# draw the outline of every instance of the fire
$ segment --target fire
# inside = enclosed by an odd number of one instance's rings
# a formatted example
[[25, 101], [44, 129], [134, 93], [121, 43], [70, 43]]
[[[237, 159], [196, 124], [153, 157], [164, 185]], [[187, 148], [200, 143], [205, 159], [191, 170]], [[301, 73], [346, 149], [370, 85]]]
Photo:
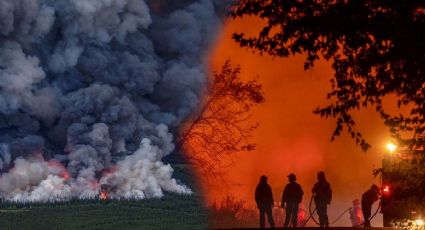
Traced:
[[105, 200], [108, 199], [108, 193], [106, 191], [102, 191], [101, 193], [100, 191], [99, 197], [101, 200]]
[[66, 170], [64, 171], [59, 175], [64, 179], [65, 180], [66, 180], [70, 179], [70, 175]]
[[70, 174], [69, 173], [66, 169], [63, 164], [56, 160], [50, 160], [48, 163], [49, 169], [51, 172], [64, 179], [65, 181], [71, 178]]

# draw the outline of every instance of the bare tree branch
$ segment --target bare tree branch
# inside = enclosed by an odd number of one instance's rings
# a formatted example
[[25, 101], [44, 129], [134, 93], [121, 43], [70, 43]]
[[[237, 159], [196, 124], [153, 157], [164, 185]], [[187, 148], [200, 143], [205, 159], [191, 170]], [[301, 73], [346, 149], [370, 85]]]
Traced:
[[240, 66], [232, 67], [228, 59], [222, 67], [221, 72], [215, 72], [206, 93], [206, 97], [201, 105], [199, 110], [189, 119], [187, 127], [181, 131], [177, 141], [179, 147], [183, 149], [188, 155], [189, 160], [202, 171], [207, 181], [212, 183], [217, 179], [222, 179], [225, 171], [229, 167], [234, 163], [234, 154], [241, 151], [251, 151], [255, 149], [255, 144], [247, 142], [249, 137], [259, 124], [250, 124], [251, 110], [255, 105], [265, 102], [261, 86], [255, 79], [244, 83], [240, 78]]

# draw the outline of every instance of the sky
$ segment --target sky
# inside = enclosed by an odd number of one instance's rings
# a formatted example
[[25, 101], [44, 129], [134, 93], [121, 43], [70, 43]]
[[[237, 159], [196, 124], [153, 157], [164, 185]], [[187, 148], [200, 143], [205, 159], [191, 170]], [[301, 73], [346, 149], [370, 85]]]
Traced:
[[[330, 223], [346, 209], [351, 206], [354, 199], [361, 199], [361, 194], [367, 190], [373, 183], [379, 184], [379, 180], [372, 175], [372, 169], [381, 167], [381, 160], [385, 152], [385, 145], [390, 139], [389, 133], [378, 116], [371, 110], [363, 110], [354, 114], [359, 130], [373, 147], [365, 154], [346, 133], [331, 142], [331, 136], [335, 126], [335, 120], [322, 118], [312, 112], [316, 107], [327, 105], [326, 93], [330, 90], [329, 80], [333, 73], [329, 63], [320, 60], [312, 69], [305, 71], [303, 67], [304, 57], [300, 55], [287, 58], [273, 58], [265, 54], [261, 55], [240, 47], [230, 38], [233, 32], [243, 32], [247, 34], [256, 34], [262, 23], [256, 18], [245, 18], [243, 19], [229, 19], [225, 24], [214, 48], [210, 54], [209, 61], [212, 69], [219, 70], [226, 59], [230, 59], [233, 65], [241, 65], [241, 77], [246, 80], [258, 77], [259, 82], [263, 85], [266, 101], [254, 109], [252, 119], [260, 124], [259, 128], [255, 131], [251, 140], [258, 146], [254, 152], [240, 153], [236, 157], [235, 165], [228, 171], [227, 175], [230, 182], [230, 186], [219, 189], [204, 185], [207, 202], [219, 201], [223, 196], [229, 195], [234, 196], [245, 201], [248, 207], [254, 207], [254, 190], [261, 175], [268, 175], [275, 201], [279, 201], [289, 173], [295, 173], [304, 191], [303, 203], [307, 208], [310, 200], [312, 187], [316, 180], [317, 172], [323, 170], [332, 187], [333, 193], [333, 200], [328, 210]], [[348, 214], [335, 224], [341, 226], [350, 226]], [[378, 215], [371, 223], [376, 226], [382, 226], [382, 216]]]

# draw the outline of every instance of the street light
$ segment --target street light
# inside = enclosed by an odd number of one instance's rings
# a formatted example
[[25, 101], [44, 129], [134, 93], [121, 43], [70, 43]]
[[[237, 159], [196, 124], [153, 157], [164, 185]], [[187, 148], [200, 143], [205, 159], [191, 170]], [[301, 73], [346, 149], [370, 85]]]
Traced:
[[389, 202], [391, 198], [390, 183], [391, 185], [390, 175], [388, 174], [388, 170], [390, 169], [393, 159], [393, 154], [397, 147], [394, 143], [390, 142], [386, 143], [386, 148], [389, 154], [385, 154], [382, 160], [382, 164], [381, 183], [382, 194], [381, 199], [381, 205], [382, 203], [381, 211], [383, 215], [383, 223], [384, 227], [390, 227], [391, 225], [391, 221], [392, 217], [391, 217], [388, 212], [390, 208], [391, 210], [391, 206]]
[[387, 150], [392, 154], [396, 149], [398, 147], [394, 144], [390, 142], [389, 143], [388, 142], [386, 146]]

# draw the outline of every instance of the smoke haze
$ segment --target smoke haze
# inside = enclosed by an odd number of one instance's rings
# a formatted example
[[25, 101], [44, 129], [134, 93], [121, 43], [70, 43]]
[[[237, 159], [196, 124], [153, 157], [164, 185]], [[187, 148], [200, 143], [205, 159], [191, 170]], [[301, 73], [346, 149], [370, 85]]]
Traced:
[[[254, 18], [246, 17], [238, 20], [228, 20], [220, 36], [218, 44], [211, 56], [211, 63], [214, 68], [220, 68], [223, 59], [230, 58], [234, 64], [241, 64], [241, 78], [248, 80], [258, 75], [259, 82], [263, 85], [266, 101], [257, 107], [253, 113], [252, 119], [260, 124], [259, 128], [255, 131], [251, 141], [258, 145], [254, 152], [241, 153], [236, 156], [234, 165], [227, 174], [230, 186], [221, 188], [204, 185], [207, 197], [210, 202], [218, 201], [227, 195], [243, 200], [248, 207], [256, 210], [254, 198], [255, 187], [258, 183], [261, 175], [267, 175], [272, 188], [275, 201], [280, 202], [283, 189], [288, 182], [287, 174], [295, 173], [304, 191], [303, 204], [307, 211], [311, 196], [311, 190], [316, 180], [317, 172], [324, 170], [333, 190], [333, 200], [328, 209], [330, 222], [334, 221], [343, 211], [352, 206], [352, 202], [355, 198], [360, 199], [362, 194], [374, 183], [379, 184], [379, 178], [372, 176], [372, 169], [381, 167], [381, 160], [385, 151], [384, 146], [390, 136], [382, 121], [374, 111], [367, 110], [354, 114], [360, 130], [373, 147], [368, 153], [363, 153], [351, 138], [344, 133], [333, 142], [330, 141], [336, 122], [332, 119], [326, 120], [311, 112], [317, 107], [327, 105], [326, 94], [330, 88], [329, 80], [333, 73], [330, 64], [320, 60], [311, 70], [303, 71], [304, 56], [294, 56], [287, 58], [272, 58], [267, 55], [261, 55], [239, 47], [231, 38], [233, 32], [244, 32], [248, 36], [258, 32], [262, 22]], [[331, 226], [352, 226], [347, 213], [339, 221]], [[377, 226], [382, 224], [382, 217], [379, 213], [373, 220], [372, 225]], [[310, 219], [309, 226], [316, 226]], [[376, 210], [377, 202], [372, 210]]]

